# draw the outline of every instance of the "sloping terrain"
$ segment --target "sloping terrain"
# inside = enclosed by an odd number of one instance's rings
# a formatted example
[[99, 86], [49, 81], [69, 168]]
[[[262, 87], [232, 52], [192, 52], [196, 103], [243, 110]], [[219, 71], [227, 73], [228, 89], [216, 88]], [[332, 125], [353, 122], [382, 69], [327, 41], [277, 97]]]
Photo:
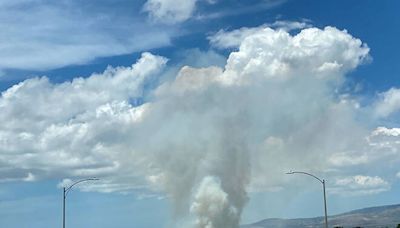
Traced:
[[[328, 219], [329, 227], [336, 227], [334, 226], [343, 227], [372, 227], [376, 228], [381, 227], [396, 227], [400, 222], [400, 203], [399, 205], [395, 205], [375, 207], [360, 209], [337, 215], [331, 216], [330, 215]], [[324, 217], [317, 217], [315, 218], [309, 218], [287, 219], [266, 219], [253, 224], [241, 226], [244, 228], [320, 228], [324, 227]]]

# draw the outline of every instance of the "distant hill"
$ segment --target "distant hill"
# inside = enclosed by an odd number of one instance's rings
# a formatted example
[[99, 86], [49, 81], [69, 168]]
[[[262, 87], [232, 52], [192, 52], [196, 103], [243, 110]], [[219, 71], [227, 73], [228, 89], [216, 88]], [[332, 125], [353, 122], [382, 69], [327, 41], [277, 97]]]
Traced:
[[[400, 204], [396, 205], [383, 206], [367, 208], [351, 211], [349, 212], [328, 217], [328, 223], [330, 228], [337, 226], [348, 228], [359, 227], [372, 228], [396, 227], [400, 222]], [[324, 228], [324, 217], [317, 217], [315, 218], [308, 218], [286, 219], [278, 219], [276, 218], [263, 220], [252, 224], [240, 226], [243, 228]]]

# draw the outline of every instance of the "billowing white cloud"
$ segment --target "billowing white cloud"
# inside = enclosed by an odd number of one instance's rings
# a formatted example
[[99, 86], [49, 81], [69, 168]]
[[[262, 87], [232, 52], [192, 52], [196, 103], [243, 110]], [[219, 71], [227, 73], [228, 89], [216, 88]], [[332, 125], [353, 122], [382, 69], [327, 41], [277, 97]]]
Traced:
[[[343, 102], [343, 98], [339, 92], [346, 79], [345, 75], [364, 62], [368, 58], [369, 47], [348, 33], [332, 27], [304, 29], [294, 36], [282, 29], [262, 28], [244, 38], [236, 51], [230, 54], [224, 67], [215, 66], [203, 67], [182, 67], [175, 77], [169, 77], [154, 89], [145, 90], [147, 83], [169, 71], [164, 69], [167, 59], [146, 53], [131, 67], [109, 68], [103, 73], [58, 84], [52, 83], [45, 77], [26, 80], [3, 92], [0, 101], [0, 120], [2, 124], [0, 128], [0, 178], [27, 178], [30, 172], [36, 179], [53, 178], [74, 178], [97, 176], [103, 180], [82, 187], [86, 191], [121, 192], [139, 191], [145, 189], [165, 193], [173, 204], [178, 217], [195, 216], [198, 227], [223, 228], [226, 223], [230, 227], [238, 227], [241, 213], [247, 201], [247, 192], [279, 189], [287, 180], [281, 176], [290, 169], [308, 170], [326, 174], [329, 169], [365, 164], [371, 162], [369, 150], [363, 158], [351, 163], [352, 152], [364, 147], [378, 148], [372, 144], [380, 139], [369, 135], [370, 128], [355, 118], [359, 110], [352, 102]], [[391, 185], [379, 177], [358, 176], [349, 169], [345, 169], [337, 175], [350, 176], [336, 182], [338, 189], [346, 185], [363, 187], [363, 191], [376, 192], [380, 189], [386, 189]]]
[[[345, 31], [341, 31], [332, 27], [327, 27], [323, 30], [313, 28], [305, 29], [296, 35], [292, 36], [283, 30], [273, 30], [269, 28], [263, 28], [256, 33], [246, 37], [241, 44], [238, 52], [233, 52], [228, 59], [226, 69], [227, 80], [241, 81], [258, 77], [274, 78], [278, 80], [284, 80], [290, 77], [299, 78], [301, 76], [304, 82], [308, 77], [312, 77], [334, 82], [342, 80], [341, 76], [350, 71], [365, 61], [368, 56], [369, 48], [358, 39], [354, 38]], [[252, 77], [247, 77], [247, 75], [256, 75]]]
[[39, 179], [50, 177], [83, 177], [99, 175], [105, 176], [111, 173], [119, 172], [122, 168], [120, 153], [112, 153], [109, 146], [124, 141], [124, 132], [133, 123], [139, 121], [147, 106], [134, 107], [129, 103], [130, 99], [143, 96], [142, 86], [161, 70], [166, 62], [165, 58], [143, 53], [138, 62], [130, 67], [108, 68], [103, 74], [94, 74], [88, 78], [76, 78], [72, 81], [59, 84], [53, 84], [45, 77], [28, 79], [3, 92], [0, 101], [1, 112], [0, 117], [1, 126], [0, 131], [0, 160], [1, 168], [0, 180], [15, 179], [27, 180], [35, 176]]
[[330, 193], [335, 194], [355, 195], [366, 194], [373, 194], [382, 192], [390, 190], [390, 184], [386, 181], [380, 177], [376, 176], [369, 176], [358, 175], [342, 178], [337, 179], [335, 183], [335, 187], [330, 189]]

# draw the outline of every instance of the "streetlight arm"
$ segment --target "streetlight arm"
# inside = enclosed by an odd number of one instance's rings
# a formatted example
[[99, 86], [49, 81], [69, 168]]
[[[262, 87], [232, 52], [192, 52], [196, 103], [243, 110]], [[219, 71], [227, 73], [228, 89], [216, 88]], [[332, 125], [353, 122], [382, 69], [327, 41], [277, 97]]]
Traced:
[[312, 177], [316, 179], [323, 184], [324, 182], [324, 180], [322, 180], [316, 176], [312, 174], [306, 172], [298, 171], [291, 171], [285, 174], [304, 174]]
[[298, 171], [291, 171], [285, 174], [302, 174], [310, 176], [314, 178], [320, 182], [322, 183], [323, 189], [324, 204], [325, 220], [325, 228], [328, 228], [328, 220], [327, 211], [326, 198], [325, 181], [324, 179], [321, 179], [314, 175], [306, 172]]
[[65, 197], [68, 193], [72, 188], [74, 186], [79, 183], [87, 181], [100, 180], [97, 178], [86, 178], [88, 179], [83, 179], [75, 182], [69, 186], [70, 187], [65, 188]]
[[72, 188], [74, 186], [79, 183], [86, 181], [99, 180], [98, 178], [89, 178], [85, 179], [79, 180], [73, 183], [68, 187], [64, 187], [63, 190], [63, 228], [65, 228], [65, 211], [66, 197], [69, 192]]

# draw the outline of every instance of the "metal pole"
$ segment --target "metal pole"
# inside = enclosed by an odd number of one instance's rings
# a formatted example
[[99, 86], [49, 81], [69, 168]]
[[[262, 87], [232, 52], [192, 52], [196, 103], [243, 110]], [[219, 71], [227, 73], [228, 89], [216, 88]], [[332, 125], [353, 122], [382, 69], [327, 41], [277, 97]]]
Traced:
[[65, 211], [66, 197], [69, 192], [72, 188], [74, 186], [77, 184], [81, 183], [82, 182], [89, 181], [100, 180], [97, 178], [86, 178], [88, 179], [83, 179], [75, 182], [68, 187], [63, 187], [63, 228], [65, 228]]
[[327, 212], [327, 208], [326, 195], [325, 184], [325, 180], [322, 181], [323, 186], [324, 200], [325, 217], [325, 228], [328, 228], [328, 223]]
[[328, 221], [327, 210], [326, 195], [325, 184], [325, 180], [323, 179], [321, 179], [314, 175], [306, 172], [295, 171], [291, 171], [285, 174], [304, 174], [312, 177], [319, 181], [323, 186], [324, 203], [325, 219], [325, 228], [328, 228]]
[[66, 190], [64, 186], [63, 191], [63, 228], [65, 228], [65, 210], [66, 196]]

